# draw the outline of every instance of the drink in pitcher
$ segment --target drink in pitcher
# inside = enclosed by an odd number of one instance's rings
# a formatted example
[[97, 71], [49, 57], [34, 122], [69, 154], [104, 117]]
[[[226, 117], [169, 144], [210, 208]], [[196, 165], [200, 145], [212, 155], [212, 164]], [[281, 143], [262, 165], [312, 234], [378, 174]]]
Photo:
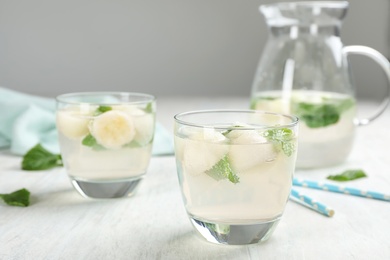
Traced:
[[347, 157], [352, 147], [354, 137], [355, 127], [354, 120], [356, 112], [356, 104], [355, 99], [348, 95], [329, 92], [297, 90], [290, 91], [292, 92], [270, 91], [261, 92], [252, 98], [251, 105], [252, 109], [269, 111], [292, 114], [298, 116], [300, 120], [299, 133], [299, 149], [297, 161], [297, 167], [306, 168], [327, 166], [340, 163]]
[[[209, 241], [217, 243], [230, 244], [243, 244], [254, 243], [265, 240], [269, 237], [282, 215], [290, 193], [296, 157], [296, 140], [295, 123], [286, 127], [278, 124], [274, 125], [274, 119], [279, 116], [272, 114], [260, 114], [253, 111], [254, 115], [249, 112], [235, 115], [231, 112], [233, 121], [217, 122], [223, 118], [222, 112], [214, 114], [217, 119], [210, 124], [197, 126], [177, 122], [175, 128], [175, 148], [178, 174], [185, 206], [190, 219], [197, 231]], [[258, 122], [250, 122], [256, 118], [262, 119]], [[176, 116], [179, 121], [183, 116]], [[249, 115], [248, 120], [244, 118]]]
[[[341, 27], [349, 7], [348, 1], [305, 1], [293, 2], [289, 1], [262, 5], [259, 9], [265, 19], [269, 35], [255, 72], [251, 94], [251, 109], [257, 109], [295, 114], [301, 120], [300, 129], [299, 150], [297, 160], [297, 166], [301, 168], [318, 168], [336, 165], [346, 160], [351, 150], [356, 127], [366, 125], [380, 116], [390, 103], [390, 84], [379, 86], [384, 89], [383, 98], [378, 107], [368, 118], [355, 118], [356, 100], [356, 88], [351, 72], [349, 58], [355, 55], [364, 56], [373, 60], [390, 80], [390, 64], [387, 58], [376, 50], [366, 46], [357, 45], [345, 46], [341, 40]], [[371, 91], [379, 91], [378, 88]]]

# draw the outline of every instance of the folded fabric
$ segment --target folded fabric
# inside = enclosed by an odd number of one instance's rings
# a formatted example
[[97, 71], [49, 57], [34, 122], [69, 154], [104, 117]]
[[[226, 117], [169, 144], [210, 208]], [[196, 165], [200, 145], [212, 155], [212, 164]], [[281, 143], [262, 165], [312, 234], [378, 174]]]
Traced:
[[[22, 155], [38, 143], [42, 144], [45, 148], [55, 153], [59, 153], [59, 147], [57, 137], [57, 133], [55, 121], [55, 100], [53, 99], [34, 96], [0, 87], [0, 104], [2, 108], [0, 111], [0, 148], [9, 148], [12, 153]], [[173, 154], [173, 140], [170, 134], [161, 124], [157, 123], [156, 125], [153, 148], [153, 155], [168, 155]]]

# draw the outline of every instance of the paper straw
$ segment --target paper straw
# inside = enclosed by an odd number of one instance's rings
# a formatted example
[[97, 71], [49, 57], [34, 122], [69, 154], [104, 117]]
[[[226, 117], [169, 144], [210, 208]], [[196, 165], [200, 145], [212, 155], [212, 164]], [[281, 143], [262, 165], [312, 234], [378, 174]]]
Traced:
[[293, 184], [294, 186], [298, 186], [316, 189], [322, 190], [339, 193], [345, 194], [362, 197], [380, 200], [386, 201], [390, 201], [390, 195], [386, 195], [378, 192], [361, 190], [359, 189], [348, 187], [339, 186], [331, 184], [324, 183], [313, 181], [306, 180], [302, 180], [295, 178], [293, 180]]
[[301, 194], [297, 191], [293, 189], [292, 189], [290, 194], [290, 198], [292, 198], [303, 204], [311, 209], [316, 211], [326, 216], [331, 217], [335, 214], [334, 210], [321, 203], [316, 201], [305, 195]]

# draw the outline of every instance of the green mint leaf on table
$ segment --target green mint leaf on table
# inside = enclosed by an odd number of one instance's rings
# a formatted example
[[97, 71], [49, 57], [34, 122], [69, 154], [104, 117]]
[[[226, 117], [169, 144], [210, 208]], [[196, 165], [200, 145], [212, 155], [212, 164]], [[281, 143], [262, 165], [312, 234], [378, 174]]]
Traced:
[[30, 202], [29, 203], [30, 192], [27, 190], [23, 188], [23, 189], [18, 190], [9, 194], [0, 194], [0, 198], [8, 205], [13, 206], [27, 207], [28, 206]]
[[233, 171], [230, 166], [230, 165], [227, 154], [222, 159], [209, 170], [208, 170], [204, 173], [208, 174], [211, 177], [218, 181], [220, 180], [227, 179], [231, 182], [235, 184], [239, 182], [239, 177]]
[[327, 179], [337, 181], [349, 181], [365, 177], [367, 177], [367, 176], [363, 170], [359, 169], [355, 170], [347, 170], [337, 175], [331, 175], [327, 177]]
[[36, 170], [44, 170], [52, 168], [59, 166], [63, 166], [62, 159], [60, 154], [54, 154], [50, 152], [43, 147], [39, 144], [37, 144], [37, 145], [30, 149], [24, 156], [22, 162], [22, 169], [31, 171]]
[[285, 155], [290, 156], [292, 155], [295, 150], [295, 146], [293, 142], [292, 141], [294, 137], [294, 134], [292, 130], [287, 128], [276, 128], [274, 129], [268, 130], [263, 133], [264, 137], [269, 141], [274, 143], [277, 147], [283, 151]]

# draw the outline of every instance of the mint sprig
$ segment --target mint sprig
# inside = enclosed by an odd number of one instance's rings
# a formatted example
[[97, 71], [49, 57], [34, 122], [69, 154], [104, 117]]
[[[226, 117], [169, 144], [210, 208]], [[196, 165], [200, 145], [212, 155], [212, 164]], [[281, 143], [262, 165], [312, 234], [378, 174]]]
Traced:
[[207, 174], [211, 177], [218, 181], [220, 180], [227, 179], [231, 182], [235, 184], [239, 182], [239, 178], [236, 173], [232, 170], [227, 155], [225, 155], [221, 160], [216, 163], [213, 167], [205, 172]]
[[295, 149], [295, 145], [293, 141], [294, 135], [293, 131], [291, 129], [285, 128], [274, 128], [276, 129], [271, 129], [264, 132], [263, 135], [267, 140], [273, 143], [274, 143], [275, 147], [279, 150], [281, 149], [284, 153], [285, 155], [290, 156], [294, 153]]
[[338, 122], [340, 118], [342, 113], [347, 110], [354, 106], [355, 102], [352, 98], [341, 100], [337, 99], [323, 98], [323, 103], [317, 104], [305, 102], [293, 103], [293, 111], [308, 127], [312, 128], [316, 128], [325, 127], [334, 124]]
[[354, 169], [352, 170], [347, 170], [341, 173], [342, 174], [332, 175], [328, 176], [327, 179], [337, 181], [343, 182], [344, 181], [348, 181], [355, 180], [360, 178], [367, 177], [367, 176], [363, 170], [359, 169]]
[[24, 188], [8, 194], [0, 194], [0, 198], [8, 205], [13, 206], [27, 207], [30, 203], [29, 199], [30, 197], [30, 192], [26, 189]]
[[317, 128], [324, 127], [330, 125], [335, 124], [339, 121], [340, 115], [339, 111], [338, 111], [336, 106], [328, 104], [315, 104], [302, 102], [298, 104], [296, 109], [296, 113], [301, 120], [305, 122], [308, 127], [313, 128]]
[[23, 156], [22, 165], [22, 169], [25, 170], [31, 171], [38, 170], [44, 170], [52, 168], [59, 166], [63, 166], [61, 154], [54, 154], [45, 149], [41, 144], [38, 144], [32, 148]]

